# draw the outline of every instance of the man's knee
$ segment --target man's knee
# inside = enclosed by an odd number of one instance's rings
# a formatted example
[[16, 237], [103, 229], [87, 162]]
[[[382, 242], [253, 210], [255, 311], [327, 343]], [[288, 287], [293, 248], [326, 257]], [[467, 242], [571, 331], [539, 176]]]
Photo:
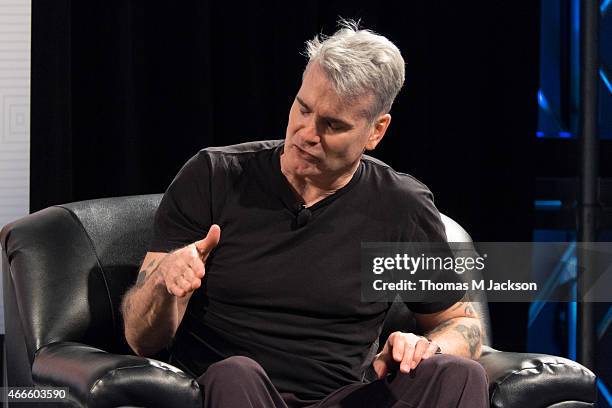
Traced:
[[398, 373], [387, 382], [391, 394], [396, 401], [401, 401], [410, 406], [463, 407], [488, 407], [488, 388], [485, 370], [478, 362], [464, 358], [448, 355], [435, 355], [425, 360], [422, 360], [417, 367], [408, 374]]
[[436, 376], [449, 377], [456, 380], [460, 378], [487, 382], [486, 372], [481, 364], [476, 361], [466, 358], [455, 356], [441, 354], [443, 355], [435, 355], [426, 360], [422, 360], [415, 370], [415, 375], [422, 373], [428, 376]]
[[220, 380], [224, 382], [240, 382], [246, 378], [251, 378], [255, 375], [260, 375], [265, 374], [263, 368], [254, 360], [245, 356], [232, 356], [211, 365], [201, 377], [204, 383]]

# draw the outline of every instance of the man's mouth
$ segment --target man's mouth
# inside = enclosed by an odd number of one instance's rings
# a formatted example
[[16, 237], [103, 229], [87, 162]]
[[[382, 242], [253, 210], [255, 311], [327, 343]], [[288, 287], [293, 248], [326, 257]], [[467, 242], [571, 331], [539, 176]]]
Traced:
[[319, 161], [319, 158], [309, 153], [305, 150], [301, 148], [296, 145], [293, 145], [297, 151], [299, 155], [303, 158], [308, 161], [314, 162]]

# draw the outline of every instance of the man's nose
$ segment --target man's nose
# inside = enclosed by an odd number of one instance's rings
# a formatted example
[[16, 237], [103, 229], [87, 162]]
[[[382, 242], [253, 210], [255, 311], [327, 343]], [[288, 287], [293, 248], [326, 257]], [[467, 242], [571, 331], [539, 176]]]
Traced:
[[301, 138], [304, 143], [310, 145], [315, 145], [320, 143], [319, 128], [318, 130], [316, 120], [312, 119], [306, 123], [304, 127], [300, 133]]

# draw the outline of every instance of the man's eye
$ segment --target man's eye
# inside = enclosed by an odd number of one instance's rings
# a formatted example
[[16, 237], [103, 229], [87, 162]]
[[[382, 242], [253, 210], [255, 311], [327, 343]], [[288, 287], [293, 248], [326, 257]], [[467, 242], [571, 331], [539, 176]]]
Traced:
[[300, 110], [300, 111], [302, 115], [306, 115], [310, 113], [309, 111], [305, 110]]
[[332, 122], [328, 121], [327, 124], [327, 125], [331, 130], [336, 131], [341, 130], [341, 126], [339, 124]]

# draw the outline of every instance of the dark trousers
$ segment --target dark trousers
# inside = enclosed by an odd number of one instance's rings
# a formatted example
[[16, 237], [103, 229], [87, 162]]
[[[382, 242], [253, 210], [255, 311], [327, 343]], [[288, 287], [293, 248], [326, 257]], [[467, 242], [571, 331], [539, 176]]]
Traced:
[[263, 369], [258, 363], [248, 357], [234, 356], [213, 364], [198, 380], [203, 390], [205, 408], [328, 408], [336, 407], [340, 408], [392, 408], [447, 408], [472, 408], [489, 407], [487, 380], [485, 371], [479, 363], [468, 359], [447, 355], [435, 355], [422, 362], [408, 374], [398, 373], [370, 383], [357, 383], [345, 386], [335, 391], [321, 401], [303, 401], [290, 394], [279, 394]]

